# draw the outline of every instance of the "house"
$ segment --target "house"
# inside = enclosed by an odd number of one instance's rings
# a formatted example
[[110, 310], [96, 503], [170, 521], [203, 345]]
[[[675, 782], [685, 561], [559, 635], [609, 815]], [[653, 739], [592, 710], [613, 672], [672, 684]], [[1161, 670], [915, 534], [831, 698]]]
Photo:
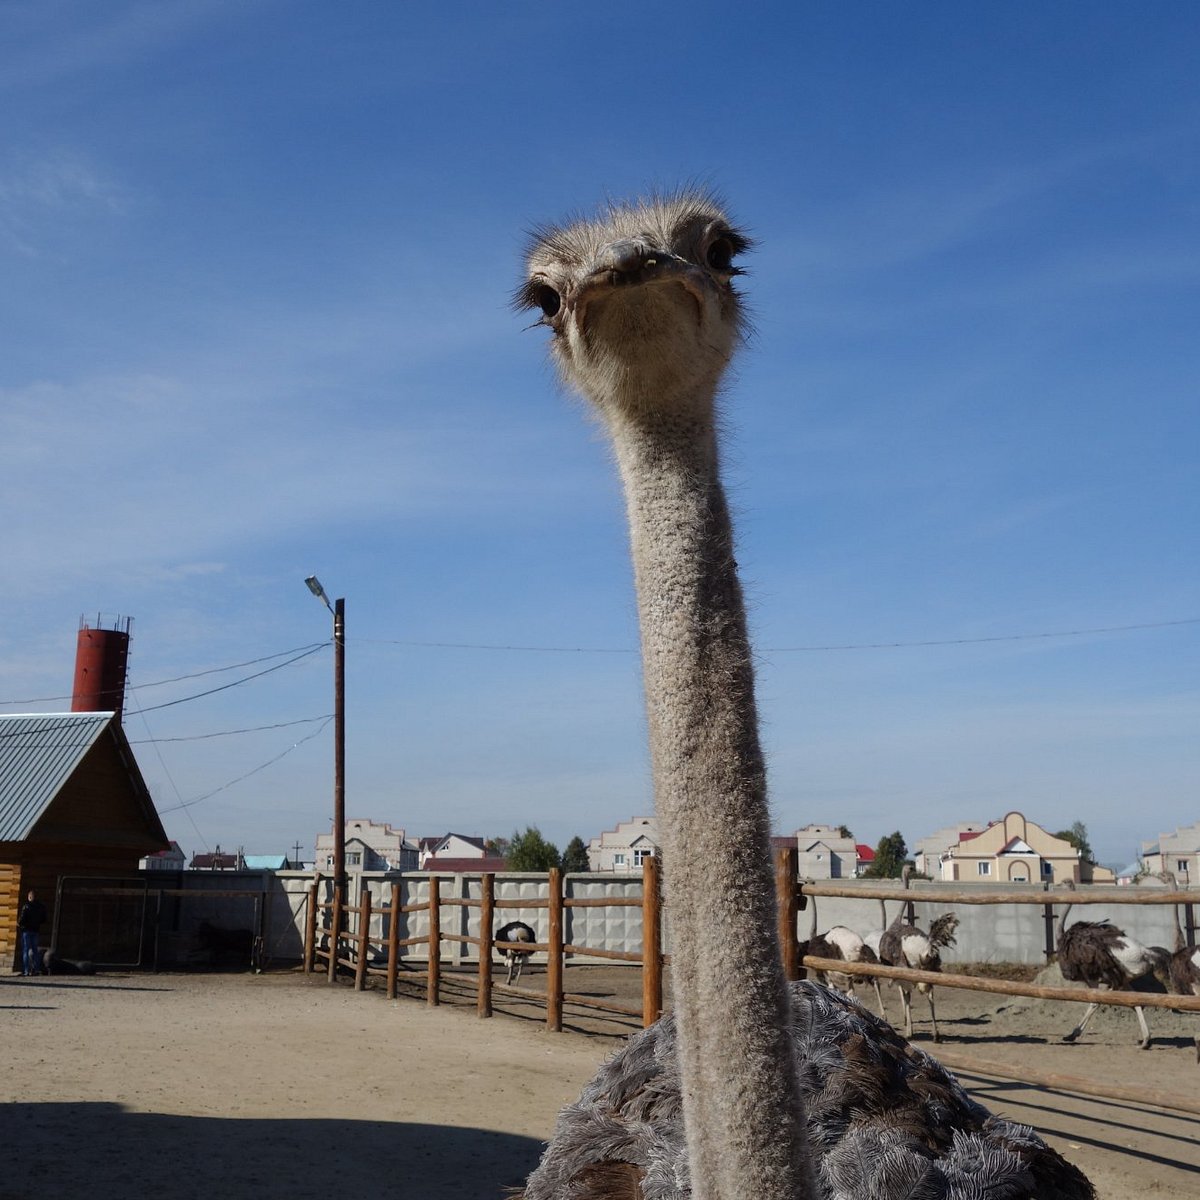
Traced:
[[139, 870], [146, 871], [180, 871], [186, 867], [187, 862], [185, 853], [176, 841], [171, 841], [167, 849], [158, 851], [143, 857], [138, 864]]
[[856, 844], [856, 875], [860, 877], [874, 864], [875, 856], [875, 851], [869, 846], [865, 844]]
[[1080, 852], [1068, 840], [1054, 836], [1019, 812], [1014, 810], [982, 831], [962, 831], [958, 843], [949, 847], [942, 856], [935, 878], [965, 882], [990, 883], [1114, 883], [1113, 870], [1081, 861]]
[[189, 868], [194, 871], [233, 871], [241, 869], [242, 864], [240, 853], [223, 853], [218, 845], [214, 853], [194, 854]]
[[243, 865], [245, 870], [272, 871], [287, 870], [291, 864], [287, 856], [278, 854], [258, 855], [251, 855], [247, 854], [242, 856]]
[[624, 872], [641, 870], [642, 864], [647, 857], [659, 855], [661, 848], [656, 817], [652, 816], [634, 816], [628, 821], [619, 823], [615, 829], [606, 831], [590, 840], [587, 849], [590, 871]]
[[952, 847], [957, 846], [964, 834], [975, 834], [983, 832], [988, 826], [984, 821], [976, 822], [960, 822], [942, 829], [917, 841], [913, 849], [914, 868], [917, 873], [933, 879], [941, 878], [941, 865], [943, 858]]
[[[376, 823], [367, 819], [346, 820], [344, 831], [345, 868], [348, 873], [367, 871], [414, 870], [418, 868], [418, 847], [406, 838], [404, 829], [396, 829], [386, 823]], [[334, 870], [334, 836], [332, 832], [317, 836], [315, 847], [315, 862], [319, 870], [329, 872]]]
[[440, 860], [455, 859], [483, 859], [487, 854], [485, 843], [482, 838], [458, 834], [452, 832], [438, 837], [423, 837], [418, 840], [418, 869], [429, 869], [428, 862], [430, 858], [436, 857]]
[[17, 913], [21, 899], [32, 888], [47, 907], [50, 923], [43, 932], [47, 944], [53, 929], [66, 952], [83, 952], [94, 961], [121, 961], [129, 946], [115, 944], [126, 934], [112, 923], [102, 928], [95, 923], [96, 912], [83, 902], [64, 904], [64, 912], [56, 912], [60, 881], [81, 876], [128, 880], [137, 878], [139, 860], [170, 845], [129, 743], [115, 712], [75, 712], [59, 714], [0, 715], [0, 962], [15, 962]]
[[853, 836], [844, 836], [840, 831], [845, 827], [814, 823], [797, 830], [794, 836], [798, 850], [798, 870], [801, 878], [820, 879], [854, 878], [858, 873], [858, 849]]
[[1156, 842], [1142, 842], [1142, 858], [1146, 869], [1152, 876], [1164, 871], [1173, 872], [1180, 886], [1189, 886], [1200, 878], [1200, 821], [1191, 825], [1177, 828], [1174, 833], [1161, 833]]

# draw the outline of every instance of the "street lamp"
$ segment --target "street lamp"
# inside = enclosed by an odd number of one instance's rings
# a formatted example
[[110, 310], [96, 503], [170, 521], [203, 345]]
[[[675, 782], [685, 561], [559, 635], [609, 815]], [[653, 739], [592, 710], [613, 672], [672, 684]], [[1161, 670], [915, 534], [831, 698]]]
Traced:
[[[347, 898], [345, 863], [345, 841], [344, 775], [345, 767], [345, 602], [342, 597], [331, 603], [318, 578], [314, 575], [305, 578], [305, 582], [310, 592], [320, 600], [333, 615], [334, 669], [334, 734], [335, 748], [334, 771], [334, 808], [333, 827], [334, 849], [334, 889], [337, 908], [344, 908]], [[337, 932], [335, 928], [331, 953], [332, 963], [336, 963], [336, 942]]]

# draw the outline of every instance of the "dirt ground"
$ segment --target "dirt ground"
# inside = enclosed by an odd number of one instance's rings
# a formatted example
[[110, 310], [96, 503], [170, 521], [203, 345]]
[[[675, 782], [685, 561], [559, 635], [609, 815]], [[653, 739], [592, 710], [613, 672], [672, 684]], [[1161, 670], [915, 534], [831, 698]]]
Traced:
[[[532, 1170], [557, 1113], [637, 1022], [610, 1022], [585, 1009], [567, 1007], [564, 1034], [546, 1033], [542, 1009], [520, 998], [498, 998], [496, 1018], [479, 1020], [470, 987], [451, 976], [444, 1006], [428, 1009], [415, 990], [389, 1003], [377, 983], [367, 995], [289, 970], [264, 974], [108, 974], [84, 978], [0, 978], [1, 1037], [6, 1068], [0, 1088], [0, 1124], [9, 1153], [0, 1180], [0, 1200], [114, 1200], [150, 1194], [165, 1200], [258, 1200], [265, 1195], [300, 1200], [364, 1194], [419, 1200], [497, 1200]], [[1109, 1081], [1200, 1097], [1190, 1017], [1150, 1010], [1154, 1046], [1141, 1052], [1131, 1012], [1103, 1011], [1078, 1045], [1060, 1042], [1082, 1009], [939, 988], [938, 1015], [944, 1051]], [[1200, 1118], [1145, 1105], [1063, 1094], [959, 1069], [963, 1084], [990, 1109], [1034, 1126], [1091, 1177], [1102, 1200], [1200, 1200]], [[641, 977], [626, 968], [573, 966], [566, 970], [567, 991], [636, 1005]], [[918, 997], [916, 1042], [929, 1049], [927, 1011]], [[545, 979], [535, 965], [521, 984], [540, 991]], [[884, 991], [894, 1017], [899, 997]]]

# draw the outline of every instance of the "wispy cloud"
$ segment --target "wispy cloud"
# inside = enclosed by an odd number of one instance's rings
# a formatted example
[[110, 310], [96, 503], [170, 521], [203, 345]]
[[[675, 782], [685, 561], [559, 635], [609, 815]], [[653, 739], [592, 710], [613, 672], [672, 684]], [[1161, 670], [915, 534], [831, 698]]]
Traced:
[[54, 232], [63, 222], [100, 213], [117, 215], [127, 210], [130, 199], [127, 191], [83, 155], [61, 149], [53, 153], [30, 157], [13, 156], [0, 170], [0, 244], [27, 256], [37, 257], [52, 240]]

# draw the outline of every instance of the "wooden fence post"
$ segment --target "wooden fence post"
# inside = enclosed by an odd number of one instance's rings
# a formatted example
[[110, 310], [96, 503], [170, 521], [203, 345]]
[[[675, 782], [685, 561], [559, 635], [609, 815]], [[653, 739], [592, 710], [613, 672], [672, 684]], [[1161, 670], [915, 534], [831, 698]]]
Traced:
[[485, 1018], [492, 1016], [492, 965], [494, 898], [494, 873], [484, 873], [481, 877], [481, 896], [479, 926], [479, 950], [477, 1004], [478, 1017]]
[[357, 956], [355, 976], [355, 990], [360, 991], [364, 990], [369, 946], [370, 920], [372, 911], [371, 893], [364, 880], [358, 915], [359, 927], [357, 942]]
[[328, 981], [331, 985], [335, 981], [339, 954], [339, 933], [341, 928], [342, 916], [341, 900], [342, 896], [335, 879], [333, 889], [329, 938]]
[[801, 978], [797, 925], [798, 909], [798, 847], [792, 846], [776, 850], [774, 866], [778, 914], [778, 931], [785, 978], [790, 981]]
[[390, 909], [387, 944], [387, 997], [390, 1001], [396, 998], [399, 951], [399, 926], [401, 914], [401, 884], [394, 880], [391, 885]]
[[549, 915], [547, 977], [546, 987], [547, 1029], [558, 1033], [562, 1028], [563, 980], [563, 903], [562, 874], [560, 869], [552, 868], [548, 875], [548, 895]]
[[427, 985], [427, 1005], [436, 1006], [440, 1003], [439, 989], [440, 977], [440, 879], [432, 874], [428, 881], [429, 892], [428, 911], [429, 933]]
[[317, 915], [317, 885], [315, 881], [307, 890], [307, 909], [305, 923], [304, 948], [304, 974], [311, 974], [314, 963]]
[[1056, 952], [1055, 939], [1055, 919], [1054, 908], [1052, 904], [1047, 903], [1043, 908], [1044, 932], [1044, 952], [1047, 963], [1053, 960]]
[[648, 1027], [658, 1020], [663, 1007], [660, 874], [657, 856], [648, 855], [643, 861], [642, 946], [642, 987], [643, 1026]]

